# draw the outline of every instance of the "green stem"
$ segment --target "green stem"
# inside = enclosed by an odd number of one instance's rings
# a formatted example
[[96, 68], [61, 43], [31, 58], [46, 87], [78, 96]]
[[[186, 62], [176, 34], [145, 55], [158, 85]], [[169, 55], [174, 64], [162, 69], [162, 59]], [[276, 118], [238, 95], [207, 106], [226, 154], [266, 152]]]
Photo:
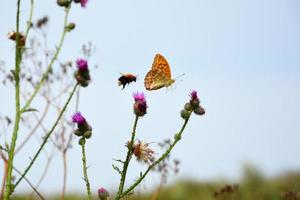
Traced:
[[127, 190], [123, 192], [114, 199], [120, 199], [129, 194], [134, 190], [136, 186], [140, 184], [140, 182], [144, 179], [151, 169], [152, 169], [159, 163], [167, 157], [177, 143], [181, 138], [183, 132], [189, 120], [191, 113], [192, 112], [190, 112], [189, 116], [185, 121], [182, 127], [179, 132], [175, 135], [174, 140], [170, 146], [165, 152], [165, 153], [161, 155], [161, 157], [151, 164], [143, 174], [130, 186]]
[[84, 144], [81, 145], [82, 149], [82, 156], [83, 168], [84, 180], [86, 184], [86, 187], [88, 195], [88, 199], [91, 200], [93, 199], [92, 196], [90, 188], [90, 184], [87, 173], [86, 157], [85, 150], [85, 142], [84, 140]]
[[15, 60], [15, 69], [13, 73], [15, 81], [15, 119], [13, 132], [12, 136], [11, 141], [9, 152], [8, 167], [8, 171], [6, 179], [6, 187], [4, 195], [4, 200], [9, 200], [10, 196], [14, 189], [12, 183], [12, 174], [13, 166], [14, 152], [19, 128], [19, 124], [21, 116], [20, 107], [20, 78], [19, 76], [20, 72], [21, 52], [20, 39], [19, 27], [20, 9], [20, 0], [18, 0], [17, 5], [16, 26], [16, 39]]
[[128, 166], [130, 162], [133, 152], [132, 150], [134, 142], [136, 130], [137, 124], [139, 117], [136, 115], [135, 119], [132, 133], [131, 138], [131, 140], [128, 145], [128, 150], [127, 154], [126, 159], [123, 165], [123, 171], [122, 169], [121, 179], [118, 192], [117, 195], [117, 197], [121, 195], [123, 191], [126, 178], [126, 177]]
[[27, 27], [25, 33], [25, 38], [26, 40], [29, 33], [30, 29], [32, 25], [33, 10], [34, 6], [34, 0], [31, 0], [30, 3], [30, 11], [29, 18], [27, 22]]
[[44, 138], [44, 139], [41, 145], [29, 164], [22, 175], [16, 182], [15, 187], [17, 187], [17, 186], [25, 176], [28, 172], [32, 166], [43, 148], [47, 142], [49, 138], [55, 129], [58, 124], [58, 123], [63, 115], [75, 92], [78, 86], [78, 84], [76, 84], [73, 89], [63, 107], [56, 120], [51, 128]]
[[51, 71], [52, 67], [58, 56], [62, 48], [67, 30], [65, 27], [67, 26], [68, 21], [68, 17], [71, 5], [71, 3], [65, 10], [65, 14], [64, 21], [63, 30], [58, 46], [54, 55], [47, 67], [46, 70], [42, 76], [42, 77], [36, 86], [34, 91], [25, 104], [22, 108], [21, 111], [22, 112], [26, 111], [26, 109], [28, 109], [31, 103], [41, 88], [48, 76], [50, 71]]

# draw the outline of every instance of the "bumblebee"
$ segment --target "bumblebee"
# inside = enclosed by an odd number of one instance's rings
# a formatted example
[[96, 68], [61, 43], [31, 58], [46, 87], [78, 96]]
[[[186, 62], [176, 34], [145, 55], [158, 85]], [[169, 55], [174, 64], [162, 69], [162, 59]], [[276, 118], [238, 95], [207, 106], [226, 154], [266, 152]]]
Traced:
[[124, 89], [126, 85], [128, 85], [132, 82], [136, 82], [136, 76], [132, 74], [128, 73], [129, 74], [122, 74], [121, 78], [120, 76], [118, 80], [118, 85], [121, 86], [122, 84], [122, 90]]

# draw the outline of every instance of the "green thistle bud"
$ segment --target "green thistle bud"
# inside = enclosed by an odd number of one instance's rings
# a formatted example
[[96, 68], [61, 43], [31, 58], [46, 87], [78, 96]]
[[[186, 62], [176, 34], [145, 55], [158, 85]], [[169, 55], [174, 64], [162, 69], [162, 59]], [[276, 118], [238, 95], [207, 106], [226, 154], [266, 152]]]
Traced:
[[57, 0], [57, 4], [62, 7], [68, 7], [70, 3], [68, 0]]
[[176, 140], [180, 140], [181, 139], [181, 135], [178, 133], [177, 132], [174, 136], [175, 141]]
[[85, 87], [87, 87], [89, 85], [90, 79], [88, 72], [82, 72], [79, 71], [75, 72], [75, 77], [77, 81], [80, 85], [80, 86]]
[[194, 99], [190, 101], [191, 105], [194, 110], [198, 108], [200, 103], [199, 99]]
[[81, 146], [85, 144], [85, 138], [80, 138], [79, 142], [79, 146], [80, 144]]
[[74, 131], [74, 134], [77, 136], [82, 136], [83, 134], [83, 132], [81, 130], [77, 129]]
[[184, 109], [180, 111], [182, 112], [180, 113], [182, 118], [186, 120], [188, 119], [190, 115], [189, 111], [188, 111]]
[[193, 109], [192, 105], [190, 104], [192, 103], [186, 103], [184, 107], [184, 109], [188, 111], [192, 111]]
[[83, 137], [87, 139], [88, 139], [92, 136], [92, 132], [91, 131], [87, 131], [83, 133]]
[[75, 23], [70, 23], [65, 27], [66, 31], [70, 32], [71, 31], [76, 27]]
[[89, 85], [89, 81], [88, 80], [84, 80], [78, 83], [81, 85], [79, 86], [86, 87]]

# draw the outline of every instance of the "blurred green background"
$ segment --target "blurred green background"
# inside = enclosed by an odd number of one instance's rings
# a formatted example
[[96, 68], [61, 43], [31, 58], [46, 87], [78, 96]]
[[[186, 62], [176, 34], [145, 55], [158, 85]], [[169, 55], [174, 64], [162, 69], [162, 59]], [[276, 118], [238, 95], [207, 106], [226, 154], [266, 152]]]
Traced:
[[[140, 193], [138, 189], [134, 194], [126, 198], [128, 200], [206, 200], [296, 200], [300, 199], [300, 193], [298, 193], [300, 186], [300, 172], [292, 172], [271, 178], [266, 178], [261, 172], [254, 168], [247, 165], [244, 169], [243, 179], [239, 182], [228, 182], [224, 180], [207, 182], [198, 182], [194, 180], [183, 180], [168, 186], [164, 186], [161, 188], [156, 188], [148, 193]], [[86, 196], [75, 194], [66, 196], [66, 200], [79, 200], [86, 199]], [[12, 199], [16, 200], [35, 199], [35, 196], [28, 197], [29, 195], [25, 195], [20, 196], [16, 196]], [[47, 199], [55, 200], [59, 200], [61, 196], [48, 196]], [[222, 188], [228, 187], [236, 187], [232, 190], [226, 190], [222, 192]], [[220, 193], [217, 196], [216, 193]]]

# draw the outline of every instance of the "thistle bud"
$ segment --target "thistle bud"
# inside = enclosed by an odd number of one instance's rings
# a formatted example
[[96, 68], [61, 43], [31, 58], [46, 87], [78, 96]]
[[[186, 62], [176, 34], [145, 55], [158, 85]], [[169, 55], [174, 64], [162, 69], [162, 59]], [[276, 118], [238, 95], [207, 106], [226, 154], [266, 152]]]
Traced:
[[70, 32], [71, 31], [76, 27], [75, 23], [70, 23], [65, 27], [66, 31]]
[[190, 112], [184, 109], [180, 111], [182, 112], [180, 113], [182, 118], [186, 120], [189, 118], [190, 114]]
[[193, 109], [192, 105], [190, 104], [192, 103], [186, 103], [184, 107], [184, 109], [188, 111], [192, 111]]
[[80, 129], [76, 129], [74, 132], [75, 135], [80, 137], [81, 135], [82, 137], [83, 133]]
[[80, 138], [78, 144], [79, 142], [80, 147], [81, 146], [85, 145], [85, 138]]
[[92, 136], [92, 132], [91, 131], [87, 131], [83, 133], [83, 137], [87, 139], [88, 139]]
[[181, 139], [181, 135], [178, 133], [177, 132], [174, 136], [175, 141], [176, 140], [180, 140]]
[[198, 108], [200, 103], [199, 99], [197, 95], [197, 91], [193, 90], [190, 94], [191, 100], [190, 98], [190, 103], [193, 109], [194, 109]]
[[194, 110], [194, 113], [198, 115], [204, 115], [205, 113], [205, 109], [202, 107], [200, 106]]
[[100, 200], [107, 200], [109, 196], [109, 194], [107, 190], [104, 188], [102, 187], [98, 189], [98, 196]]
[[68, 7], [70, 2], [67, 0], [57, 0], [57, 4], [62, 7]]
[[86, 60], [82, 59], [77, 59], [76, 61], [77, 69], [78, 69], [75, 73], [75, 77], [78, 83], [83, 87], [87, 87], [89, 83], [91, 78], [90, 77], [89, 69], [88, 68], [88, 64]]
[[91, 137], [92, 133], [92, 128], [88, 123], [81, 113], [80, 112], [76, 112], [72, 117], [72, 121], [77, 124], [78, 129], [75, 130], [74, 133], [77, 136], [83, 136], [83, 138], [87, 138], [87, 139]]

